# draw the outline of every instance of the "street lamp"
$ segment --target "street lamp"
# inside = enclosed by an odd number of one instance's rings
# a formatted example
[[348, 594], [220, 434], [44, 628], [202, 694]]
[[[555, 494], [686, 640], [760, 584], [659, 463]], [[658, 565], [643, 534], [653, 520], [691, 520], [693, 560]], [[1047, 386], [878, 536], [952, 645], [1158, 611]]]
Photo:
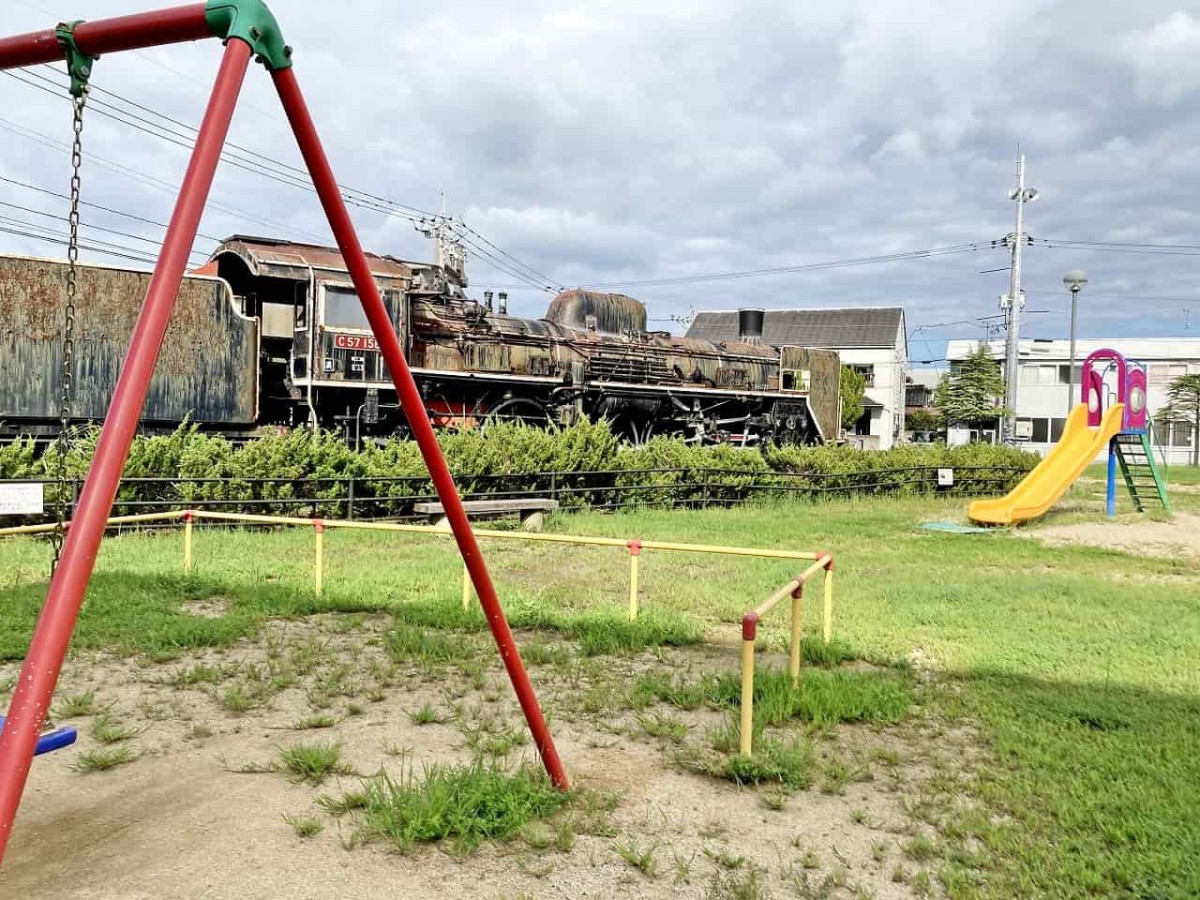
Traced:
[[1063, 284], [1071, 293], [1071, 312], [1069, 366], [1067, 415], [1069, 416], [1074, 403], [1075, 383], [1076, 335], [1077, 301], [1081, 288], [1089, 282], [1086, 273], [1081, 270], [1069, 270], [1063, 278]]

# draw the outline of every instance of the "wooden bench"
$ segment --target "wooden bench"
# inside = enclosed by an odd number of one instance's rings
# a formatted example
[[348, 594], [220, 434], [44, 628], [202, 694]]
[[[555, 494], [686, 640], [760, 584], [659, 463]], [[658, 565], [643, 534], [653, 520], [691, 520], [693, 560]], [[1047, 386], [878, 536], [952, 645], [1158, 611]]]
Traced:
[[[543, 526], [546, 514], [555, 510], [559, 507], [558, 501], [550, 499], [529, 498], [525, 499], [504, 499], [463, 501], [463, 506], [469, 517], [473, 518], [477, 516], [515, 514], [519, 516], [523, 528], [530, 531], [538, 531]], [[416, 513], [428, 516], [433, 519], [438, 527], [448, 527], [443, 506], [439, 501], [416, 502], [413, 509]]]

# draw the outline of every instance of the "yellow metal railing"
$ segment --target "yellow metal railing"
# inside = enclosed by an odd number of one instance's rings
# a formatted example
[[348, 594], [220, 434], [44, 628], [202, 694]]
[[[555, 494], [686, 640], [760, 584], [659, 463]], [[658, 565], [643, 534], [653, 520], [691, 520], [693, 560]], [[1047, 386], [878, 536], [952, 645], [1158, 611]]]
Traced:
[[752, 750], [755, 658], [758, 622], [783, 599], [790, 597], [792, 613], [789, 646], [789, 671], [794, 689], [798, 686], [802, 657], [802, 623], [804, 586], [807, 580], [818, 571], [824, 569], [823, 640], [828, 645], [832, 634], [832, 581], [834, 564], [832, 554], [818, 554], [814, 563], [742, 617], [740, 734], [739, 751], [743, 756], [751, 756]]
[[[824, 570], [822, 626], [823, 640], [827, 645], [832, 637], [832, 592], [834, 563], [832, 554], [781, 550], [558, 534], [476, 529], [475, 534], [482, 538], [625, 548], [630, 553], [629, 618], [635, 620], [639, 612], [640, 558], [644, 550], [810, 561], [811, 565], [742, 617], [741, 675], [742, 681], [740, 752], [748, 757], [752, 751], [754, 670], [758, 622], [785, 598], [792, 597], [792, 613], [789, 644], [789, 670], [794, 686], [798, 685], [802, 656], [802, 624], [804, 584], [818, 571]], [[313, 574], [315, 594], [323, 593], [324, 571], [324, 531], [333, 528], [424, 534], [446, 537], [451, 533], [443, 527], [394, 523], [315, 519], [192, 510], [111, 517], [108, 525], [133, 524], [184, 520], [183, 570], [190, 574], [194, 568], [193, 555], [194, 523], [200, 519], [238, 523], [313, 527], [315, 538]], [[0, 528], [0, 536], [53, 532], [54, 524]], [[469, 610], [473, 591], [468, 571], [463, 565], [462, 602], [464, 610]]]

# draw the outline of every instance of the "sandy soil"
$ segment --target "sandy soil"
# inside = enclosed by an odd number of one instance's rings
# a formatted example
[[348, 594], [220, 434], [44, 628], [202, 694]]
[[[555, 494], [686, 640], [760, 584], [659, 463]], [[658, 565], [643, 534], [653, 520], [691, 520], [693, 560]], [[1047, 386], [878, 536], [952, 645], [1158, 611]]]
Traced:
[[1142, 517], [1136, 520], [1096, 521], [1040, 528], [1023, 533], [1053, 545], [1070, 544], [1083, 544], [1128, 552], [1167, 557], [1187, 556], [1200, 558], [1200, 516], [1177, 512], [1172, 521], [1153, 521]]
[[[359, 777], [339, 777], [318, 788], [293, 784], [280, 773], [237, 771], [270, 764], [281, 747], [300, 741], [340, 741], [357, 774], [402, 771], [401, 746], [415, 766], [470, 758], [458, 721], [416, 727], [406, 715], [428, 701], [439, 710], [482, 722], [489, 717], [519, 726], [518, 712], [497, 662], [480, 683], [449, 675], [383, 670], [382, 619], [369, 619], [350, 630], [330, 619], [275, 624], [256, 642], [159, 666], [105, 658], [73, 659], [64, 675], [59, 698], [90, 689], [119, 721], [137, 725], [134, 762], [106, 771], [85, 774], [71, 770], [81, 753], [97, 746], [85, 716], [70, 721], [81, 730], [77, 746], [36, 759], [0, 884], [0, 896], [18, 898], [295, 898], [444, 896], [465, 897], [717, 897], [715, 882], [757, 869], [768, 896], [808, 896], [801, 887], [825, 884], [829, 896], [907, 897], [918, 866], [903, 856], [900, 846], [921, 828], [909, 810], [931, 774], [930, 746], [968, 768], [974, 755], [969, 733], [939, 733], [935, 743], [918, 723], [885, 730], [849, 726], [822, 738], [820, 753], [860, 765], [867, 774], [838, 793], [815, 788], [790, 795], [778, 812], [760, 803], [761, 791], [683, 771], [675, 762], [673, 749], [638, 730], [634, 713], [588, 715], [580, 711], [581, 681], [563, 666], [539, 665], [532, 673], [551, 715], [559, 750], [577, 786], [620, 796], [603, 834], [579, 834], [571, 851], [535, 850], [522, 840], [485, 845], [463, 860], [430, 846], [402, 854], [379, 845], [354, 845], [352, 821], [327, 817], [313, 803], [319, 793], [338, 795], [359, 785]], [[232, 715], [218, 701], [229, 685], [298, 653], [321, 659], [258, 710]], [[708, 647], [599, 661], [617, 683], [654, 664], [675, 671], [734, 667], [728, 648]], [[322, 699], [339, 721], [333, 728], [297, 731], [296, 721], [313, 713], [314, 685], [341, 665], [347, 693]], [[179, 686], [173, 676], [197, 662], [223, 666], [231, 678], [218, 685]], [[652, 878], [622, 859], [615, 846], [630, 843], [653, 849], [657, 872]], [[321, 815], [326, 828], [314, 838], [300, 838], [282, 818], [288, 814]], [[698, 743], [717, 713], [677, 713]]]

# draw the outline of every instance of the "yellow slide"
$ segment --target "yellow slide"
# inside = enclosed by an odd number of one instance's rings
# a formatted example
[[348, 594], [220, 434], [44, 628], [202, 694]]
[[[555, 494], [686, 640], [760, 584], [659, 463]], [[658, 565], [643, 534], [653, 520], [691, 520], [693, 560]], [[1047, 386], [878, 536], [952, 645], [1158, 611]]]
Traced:
[[1089, 428], [1087, 424], [1088, 411], [1086, 405], [1080, 404], [1073, 409], [1067, 420], [1062, 437], [1047, 456], [1006, 497], [973, 502], [968, 509], [968, 517], [977, 523], [1003, 525], [1014, 524], [1043, 515], [1095, 459], [1113, 437], [1122, 430], [1124, 404], [1113, 404], [1105, 413], [1098, 428]]

